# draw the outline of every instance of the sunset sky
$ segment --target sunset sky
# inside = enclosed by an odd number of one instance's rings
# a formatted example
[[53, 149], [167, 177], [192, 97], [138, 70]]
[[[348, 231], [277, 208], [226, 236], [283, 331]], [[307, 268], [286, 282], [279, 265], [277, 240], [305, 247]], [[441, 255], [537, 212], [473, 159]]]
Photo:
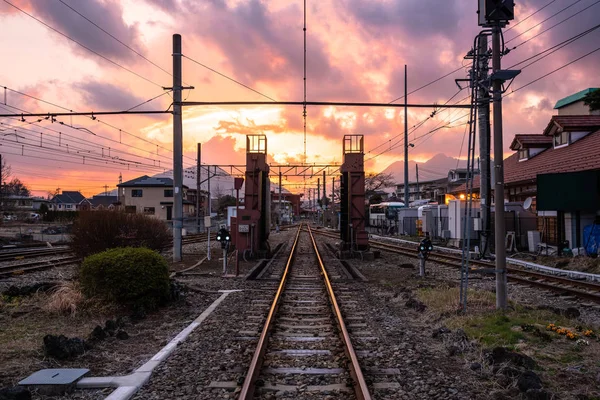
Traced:
[[[1, 0], [0, 5], [2, 36], [0, 43], [0, 113], [23, 112], [25, 118], [0, 118], [0, 152], [12, 167], [12, 172], [39, 195], [56, 190], [80, 190], [87, 196], [115, 188], [120, 173], [125, 181], [144, 174], [152, 175], [172, 167], [172, 124], [170, 115], [78, 117], [58, 117], [56, 122], [26, 116], [27, 112], [37, 112], [125, 110], [164, 93], [161, 86], [172, 87], [172, 65], [172, 34], [181, 33], [183, 45], [183, 81], [196, 89], [183, 91], [183, 99], [201, 101], [269, 100], [191, 61], [195, 60], [276, 100], [303, 101], [303, 1], [287, 0]], [[307, 0], [307, 97], [308, 101], [390, 102], [404, 94], [404, 64], [408, 65], [409, 92], [463, 66], [459, 71], [409, 96], [409, 103], [443, 103], [456, 94], [452, 103], [468, 96], [467, 89], [459, 93], [454, 78], [466, 78], [470, 61], [463, 59], [478, 31], [475, 0]], [[195, 165], [196, 143], [203, 144], [202, 161], [208, 164], [244, 164], [245, 134], [266, 133], [270, 160], [279, 163], [300, 163], [303, 157], [303, 124], [301, 107], [266, 106], [262, 107], [189, 107], [184, 110], [184, 167]], [[510, 141], [515, 133], [542, 133], [558, 99], [589, 87], [600, 87], [598, 51], [511, 95], [512, 91], [598, 48], [600, 28], [523, 70], [507, 92], [504, 102], [504, 150], [508, 156]], [[368, 170], [379, 171], [403, 157], [403, 144], [389, 150], [403, 132], [403, 110], [388, 108], [308, 107], [307, 130], [307, 163], [341, 162], [343, 134], [364, 134]], [[516, 5], [515, 19], [505, 32], [506, 46], [515, 49], [502, 58], [505, 69], [598, 24], [600, 6], [596, 0], [520, 0]], [[423, 122], [433, 110], [413, 109], [408, 112], [409, 127], [421, 124], [410, 136], [412, 161], [425, 161], [440, 152], [458, 158], [465, 130], [466, 110], [446, 110]], [[166, 110], [173, 100], [167, 93], [136, 110]], [[24, 93], [53, 104], [44, 103], [16, 92]], [[119, 42], [93, 25], [91, 21], [115, 37]], [[43, 23], [65, 34], [57, 34]]]

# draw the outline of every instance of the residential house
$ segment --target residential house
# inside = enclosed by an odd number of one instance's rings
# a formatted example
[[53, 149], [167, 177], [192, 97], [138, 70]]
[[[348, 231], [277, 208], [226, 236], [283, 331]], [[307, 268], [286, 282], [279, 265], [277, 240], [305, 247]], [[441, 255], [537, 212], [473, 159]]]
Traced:
[[[559, 101], [555, 107], [560, 114], [553, 116], [541, 134], [515, 135], [510, 147], [515, 152], [504, 160], [504, 180], [505, 186], [504, 201], [515, 202], [524, 202], [528, 197], [532, 199], [531, 210], [538, 213], [537, 227], [546, 242], [556, 244], [566, 239], [573, 248], [583, 246], [582, 236], [584, 227], [597, 221], [600, 214], [600, 201], [596, 201], [600, 172], [600, 115], [593, 115], [589, 112], [584, 115], [568, 115], [573, 110], [580, 109], [584, 97], [577, 94]], [[474, 179], [474, 191], [478, 192], [480, 187], [479, 176]], [[463, 184], [454, 191], [464, 193], [465, 188]], [[566, 201], [567, 197], [573, 201]]]
[[[174, 194], [173, 179], [164, 177], [150, 177], [145, 175], [117, 185], [118, 189], [118, 201], [125, 212], [132, 213], [141, 213], [155, 217], [162, 220], [172, 220], [173, 216], [173, 200]], [[187, 199], [188, 186], [183, 186], [183, 211], [184, 217], [195, 217], [195, 203]]]
[[78, 191], [63, 191], [62, 193], [54, 196], [50, 201], [50, 209], [56, 211], [79, 211], [90, 210], [92, 204]]
[[115, 210], [118, 208], [119, 204], [118, 196], [114, 195], [115, 196], [103, 195], [96, 195], [89, 199], [88, 199], [91, 204], [91, 209], [95, 211], [98, 210]]
[[[416, 182], [409, 182], [409, 204], [417, 200], [424, 200], [428, 199], [434, 202], [438, 202], [443, 205], [448, 179], [446, 178], [440, 178], [436, 179]], [[404, 195], [404, 183], [396, 184], [396, 192], [398, 197], [402, 199]]]

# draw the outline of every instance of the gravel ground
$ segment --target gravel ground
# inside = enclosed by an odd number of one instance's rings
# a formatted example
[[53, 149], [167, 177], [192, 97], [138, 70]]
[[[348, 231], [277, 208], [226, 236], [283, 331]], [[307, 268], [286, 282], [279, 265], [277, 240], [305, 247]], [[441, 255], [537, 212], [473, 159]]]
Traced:
[[[219, 296], [218, 289], [238, 289], [242, 291], [231, 293], [167, 360], [156, 369], [149, 383], [136, 395], [134, 399], [232, 399], [238, 397], [235, 391], [210, 387], [211, 382], [242, 382], [257, 342], [246, 332], [259, 331], [266, 311], [275, 293], [277, 281], [247, 281], [242, 278], [222, 278], [222, 255], [219, 244], [212, 246], [213, 258], [176, 277], [189, 290], [184, 301], [162, 310], [139, 323], [139, 332], [132, 325], [128, 344], [111, 339], [66, 366], [91, 367], [93, 376], [129, 373], [148, 359], [198, 315]], [[416, 260], [400, 255], [382, 252], [382, 258], [368, 262], [347, 260], [368, 278], [368, 282], [334, 282], [334, 290], [339, 293], [342, 310], [345, 314], [363, 317], [366, 326], [350, 329], [355, 348], [358, 352], [368, 383], [391, 381], [398, 384], [396, 388], [372, 391], [374, 399], [478, 399], [488, 397], [498, 386], [490, 376], [470, 369], [473, 360], [481, 356], [479, 347], [458, 335], [453, 343], [464, 347], [465, 354], [450, 354], [448, 344], [432, 337], [432, 331], [439, 326], [441, 320], [404, 305], [417, 288], [425, 286], [458, 285], [459, 272], [448, 267], [428, 262], [428, 275], [425, 281], [416, 277]], [[594, 307], [583, 307], [578, 303], [536, 289], [509, 285], [510, 299], [529, 306], [548, 305], [564, 308], [576, 307], [581, 311], [580, 321], [587, 324], [600, 325], [600, 312]], [[7, 368], [0, 366], [0, 384], [14, 383], [42, 365], [50, 365], [37, 348], [27, 350], [36, 364], [7, 373]], [[206, 243], [184, 245], [184, 262], [171, 265], [173, 270], [185, 270], [206, 256]], [[55, 399], [103, 399], [111, 390], [79, 392]], [[291, 243], [296, 230], [287, 230], [270, 236], [271, 246]], [[473, 278], [470, 282], [470, 288], [490, 290], [494, 288], [494, 280]], [[369, 373], [370, 369], [393, 369], [398, 369], [399, 373], [385, 376]], [[251, 270], [257, 262], [240, 262], [241, 275]], [[274, 274], [285, 261], [285, 247], [279, 259], [272, 264]], [[312, 367], [324, 361], [315, 357], [303, 359]], [[11, 317], [1, 314], [0, 326], [10, 321]], [[315, 399], [344, 398], [318, 394]], [[318, 237], [319, 241], [335, 243], [334, 239]], [[415, 268], [400, 268], [400, 264], [414, 264]], [[328, 251], [322, 248], [321, 252], [328, 263]], [[272, 393], [272, 398], [283, 398], [283, 394]]]

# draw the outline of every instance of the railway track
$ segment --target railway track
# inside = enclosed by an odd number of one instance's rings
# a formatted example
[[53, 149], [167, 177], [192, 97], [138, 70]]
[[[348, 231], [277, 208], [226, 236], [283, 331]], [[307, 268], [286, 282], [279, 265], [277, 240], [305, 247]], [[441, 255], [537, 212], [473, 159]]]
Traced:
[[[572, 279], [554, 275], [546, 274], [517, 267], [513, 267], [507, 266], [508, 280], [517, 283], [540, 288], [564, 295], [570, 295], [581, 299], [590, 300], [600, 304], [600, 284]], [[415, 248], [411, 249], [405, 246], [394, 245], [370, 240], [369, 244], [371, 248], [387, 251], [415, 258], [419, 257], [416, 250], [417, 244], [415, 242]], [[431, 253], [428, 260], [456, 268], [461, 268], [461, 257], [447, 254]], [[493, 273], [495, 265], [491, 263], [472, 259], [468, 262], [473, 266], [468, 270], [472, 273]], [[319, 234], [333, 238], [338, 238], [338, 236], [330, 232], [316, 231]]]
[[36, 261], [14, 265], [4, 266], [0, 266], [0, 278], [4, 278], [16, 275], [20, 275], [25, 273], [43, 270], [59, 266], [72, 264], [79, 261], [78, 257], [70, 256], [57, 259], [40, 261]]
[[[31, 262], [9, 265], [0, 265], [0, 278], [4, 278], [47, 269], [59, 266], [71, 264], [79, 261], [80, 259], [74, 256], [72, 252], [69, 248], [62, 247], [60, 248], [47, 248], [39, 249], [17, 250], [0, 253], [0, 262], [14, 261], [44, 257], [63, 255], [65, 257], [48, 260], [30, 261]], [[206, 234], [199, 234], [185, 236], [181, 244], [190, 244], [205, 241], [207, 236]], [[172, 244], [164, 248], [169, 249]], [[217, 235], [212, 234], [211, 239]]]
[[311, 231], [299, 228], [297, 233], [283, 271], [279, 285], [263, 326], [256, 349], [238, 398], [244, 400], [261, 398], [267, 392], [295, 392], [295, 399], [312, 399], [329, 392], [329, 398], [358, 399], [372, 399], [348, 331], [348, 326], [344, 320], [328, 274]]
[[10, 261], [30, 258], [34, 258], [44, 256], [48, 256], [71, 253], [71, 249], [64, 247], [59, 248], [47, 248], [39, 249], [19, 250], [11, 251], [0, 253], [0, 262], [5, 261]]

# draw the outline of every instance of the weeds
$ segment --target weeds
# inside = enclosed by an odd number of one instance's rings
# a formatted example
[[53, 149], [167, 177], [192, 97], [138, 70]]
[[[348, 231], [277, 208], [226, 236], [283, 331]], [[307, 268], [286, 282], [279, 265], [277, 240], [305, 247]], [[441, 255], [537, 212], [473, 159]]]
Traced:
[[44, 307], [45, 310], [52, 313], [75, 315], [84, 301], [84, 296], [78, 283], [74, 282], [63, 282], [62, 284], [52, 291], [47, 302]]

